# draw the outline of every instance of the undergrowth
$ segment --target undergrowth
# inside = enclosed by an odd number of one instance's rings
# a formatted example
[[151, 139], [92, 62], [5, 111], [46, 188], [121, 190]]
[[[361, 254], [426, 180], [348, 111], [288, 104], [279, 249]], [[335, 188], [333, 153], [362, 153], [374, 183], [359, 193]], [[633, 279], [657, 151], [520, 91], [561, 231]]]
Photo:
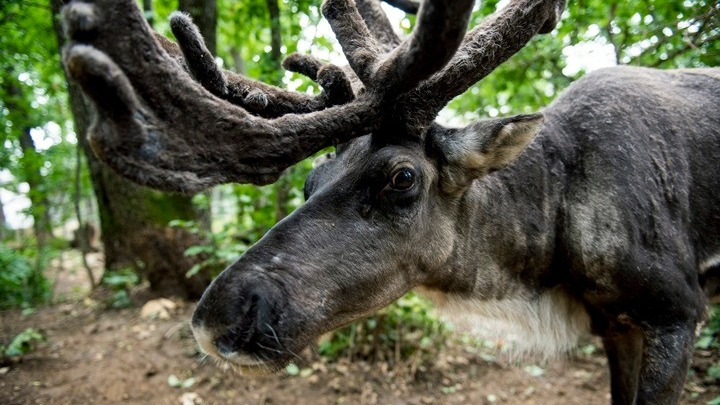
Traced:
[[0, 308], [20, 307], [26, 309], [48, 302], [51, 294], [51, 284], [42, 272], [47, 262], [47, 257], [38, 257], [38, 253], [33, 249], [13, 248], [0, 244]]
[[431, 312], [431, 306], [428, 301], [411, 291], [392, 304], [371, 316], [348, 325], [332, 332], [322, 339], [318, 347], [318, 353], [330, 361], [338, 360], [344, 358], [350, 361], [359, 360], [388, 362], [392, 366], [411, 360], [422, 360], [435, 355], [443, 347], [449, 332], [445, 324]]

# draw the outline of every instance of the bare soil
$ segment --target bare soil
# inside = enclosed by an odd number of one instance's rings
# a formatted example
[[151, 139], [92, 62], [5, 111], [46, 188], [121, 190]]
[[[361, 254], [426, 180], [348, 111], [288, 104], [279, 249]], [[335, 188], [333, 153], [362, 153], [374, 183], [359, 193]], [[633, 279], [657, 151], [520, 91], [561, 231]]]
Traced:
[[[101, 303], [103, 298], [79, 298], [78, 290], [65, 280], [58, 284], [75, 292], [63, 295], [68, 301], [43, 308], [25, 316], [18, 310], [0, 312], [0, 343], [6, 344], [18, 333], [29, 327], [40, 329], [46, 339], [32, 354], [0, 365], [0, 404], [108, 404], [121, 403], [144, 404], [436, 404], [606, 404], [610, 403], [608, 371], [600, 348], [591, 354], [579, 354], [545, 364], [499, 361], [492, 350], [467, 347], [454, 338], [435, 357], [425, 360], [413, 359], [392, 368], [386, 363], [351, 362], [344, 359], [330, 363], [311, 353], [307, 353], [296, 376], [285, 374], [261, 378], [240, 376], [198, 356], [187, 323], [194, 305], [175, 301], [180, 306], [166, 319], [145, 319], [140, 316], [140, 306], [119, 310], [108, 309]], [[682, 404], [704, 404], [720, 395], [720, 387], [707, 376], [707, 367], [720, 361], [720, 353], [698, 350], [681, 400]], [[174, 387], [168, 381], [171, 375], [188, 384], [187, 388]]]

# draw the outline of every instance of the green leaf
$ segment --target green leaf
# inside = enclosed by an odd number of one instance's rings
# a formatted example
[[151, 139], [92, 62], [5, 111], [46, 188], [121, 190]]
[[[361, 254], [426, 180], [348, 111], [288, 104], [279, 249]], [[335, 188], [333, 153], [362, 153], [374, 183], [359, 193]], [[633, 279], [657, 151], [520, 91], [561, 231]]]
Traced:
[[709, 335], [704, 335], [706, 336], [701, 336], [698, 340], [695, 345], [696, 348], [705, 349], [706, 349], [710, 348], [714, 340], [713, 336]]
[[170, 376], [169, 374], [167, 381], [169, 386], [177, 388], [181, 386], [182, 384], [182, 382], [176, 375], [172, 374]]
[[182, 379], [173, 374], [168, 376], [167, 382], [169, 386], [176, 388], [180, 388], [185, 389], [190, 387], [194, 385], [196, 381], [195, 377], [190, 377], [186, 379]]
[[182, 381], [180, 387], [183, 388], [188, 388], [194, 385], [196, 381], [197, 380], [193, 377], [191, 377]]
[[535, 365], [529, 365], [531, 366], [526, 366], [524, 369], [529, 375], [535, 377], [539, 377], [545, 374], [545, 370]]
[[285, 369], [288, 375], [293, 376], [297, 376], [300, 372], [300, 371], [299, 367], [295, 364], [294, 363], [290, 363]]
[[193, 245], [195, 246], [191, 246], [185, 250], [184, 255], [188, 257], [191, 256], [197, 255], [203, 253], [212, 253], [214, 249], [210, 246], [202, 245]]
[[197, 274], [203, 267], [201, 263], [195, 263], [186, 273], [186, 277], [189, 278]]
[[706, 403], [708, 405], [720, 405], [720, 396], [717, 397], [711, 400]]
[[707, 371], [707, 375], [715, 380], [720, 380], [720, 362], [709, 367]]
[[38, 331], [32, 328], [28, 328], [14, 337], [12, 341], [4, 351], [4, 354], [11, 357], [16, 356], [23, 356], [33, 351], [38, 343], [42, 343], [45, 339], [43, 335]]

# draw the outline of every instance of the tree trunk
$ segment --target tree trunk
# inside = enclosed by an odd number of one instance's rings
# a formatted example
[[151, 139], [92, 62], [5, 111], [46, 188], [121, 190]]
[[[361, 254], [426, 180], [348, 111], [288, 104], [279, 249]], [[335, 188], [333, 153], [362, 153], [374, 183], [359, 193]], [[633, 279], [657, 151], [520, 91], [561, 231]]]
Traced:
[[230, 48], [230, 52], [233, 62], [232, 70], [236, 73], [244, 75], [246, 74], [246, 69], [244, 61], [242, 58], [241, 52], [237, 44], [235, 44]]
[[[35, 126], [35, 122], [29, 122], [28, 116], [30, 107], [24, 94], [22, 84], [11, 79], [2, 84], [8, 97], [5, 101], [8, 108], [12, 115], [13, 127], [20, 130], [17, 136], [22, 152], [20, 163], [22, 170], [22, 176], [20, 180], [26, 182], [29, 187], [28, 197], [31, 202], [30, 212], [33, 218], [33, 229], [39, 248], [45, 247], [47, 241], [52, 235], [52, 227], [46, 191], [40, 170], [44, 161], [38, 154], [30, 131]], [[17, 72], [13, 72], [9, 75], [12, 79], [17, 76]]]
[[149, 25], [154, 27], [154, 20], [155, 18], [153, 8], [152, 0], [143, 0], [142, 2], [144, 15]]
[[273, 69], [279, 74], [279, 80], [272, 84], [280, 85], [282, 76], [284, 72], [281, 65], [282, 59], [282, 55], [281, 50], [282, 42], [280, 18], [280, 14], [278, 0], [266, 0], [267, 5], [270, 18], [271, 40], [271, 57]]
[[46, 246], [47, 242], [52, 236], [52, 225], [50, 217], [50, 207], [45, 190], [44, 184], [40, 169], [42, 165], [42, 160], [38, 154], [30, 132], [32, 126], [25, 126], [19, 136], [19, 140], [23, 154], [21, 161], [23, 168], [24, 180], [29, 184], [29, 189], [28, 196], [31, 202], [31, 213], [34, 221], [33, 227], [39, 248]]
[[197, 26], [205, 41], [207, 47], [211, 54], [216, 55], [216, 43], [217, 15], [216, 0], [179, 0], [179, 9], [189, 14]]
[[[270, 20], [271, 40], [271, 63], [272, 71], [269, 76], [271, 83], [282, 88], [282, 79], [284, 75], [284, 70], [282, 67], [282, 54], [281, 50], [282, 44], [282, 38], [279, 7], [278, 0], [266, 0]], [[278, 180], [274, 186], [275, 194], [275, 215], [276, 221], [279, 221], [289, 214], [288, 201], [292, 185], [291, 182], [292, 168], [289, 168]]]
[[[153, 291], [166, 296], [174, 295], [186, 298], [198, 298], [212, 279], [209, 269], [204, 269], [191, 278], [186, 277], [186, 272], [201, 259], [194, 257], [185, 257], [184, 252], [190, 246], [204, 243], [203, 238], [184, 229], [168, 227], [168, 221], [176, 219], [203, 224], [206, 216], [191, 204], [191, 197], [166, 194], [136, 185], [118, 175], [97, 159], [91, 149], [86, 136], [93, 112], [92, 108], [75, 83], [68, 82], [68, 90], [78, 138], [86, 155], [92, 183], [98, 204], [101, 229], [101, 239], [105, 247], [106, 268], [110, 270], [129, 266], [135, 269], [140, 276], [148, 280]], [[69, 0], [50, 0], [53, 11], [55, 32], [59, 45], [65, 42], [57, 17], [60, 9]]]
[[4, 241], [6, 234], [6, 218], [4, 212], [3, 204], [1, 198], [0, 200], [0, 241]]

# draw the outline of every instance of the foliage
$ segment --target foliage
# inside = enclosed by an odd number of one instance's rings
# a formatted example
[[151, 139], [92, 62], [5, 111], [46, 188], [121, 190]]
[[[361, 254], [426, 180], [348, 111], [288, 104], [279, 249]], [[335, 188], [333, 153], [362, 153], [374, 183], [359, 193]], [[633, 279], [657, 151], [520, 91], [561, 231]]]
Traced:
[[38, 253], [20, 249], [16, 249], [0, 244], [0, 308], [17, 307], [28, 308], [47, 302], [50, 297], [51, 290], [49, 281], [45, 278], [42, 272], [45, 260], [37, 260], [31, 255]]
[[706, 349], [720, 349], [720, 306], [714, 305], [709, 308], [708, 319], [697, 340], [696, 345], [697, 348]]
[[[699, 349], [707, 350], [720, 351], [720, 306], [716, 305], [712, 305], [709, 309], [708, 319], [705, 326], [702, 330], [696, 342], [695, 347]], [[715, 383], [720, 380], [720, 361], [710, 366], [707, 371], [706, 379], [711, 383]]]
[[369, 317], [341, 328], [331, 333], [329, 338], [319, 343], [318, 352], [330, 359], [347, 358], [351, 360], [356, 359], [387, 361], [395, 365], [410, 358], [419, 359], [435, 354], [443, 344], [447, 336], [446, 326], [432, 314], [429, 303], [415, 293], [410, 292], [389, 306]]
[[[192, 277], [203, 269], [209, 269], [216, 275], [217, 271], [226, 267], [235, 260], [266, 233], [277, 221], [276, 207], [278, 188], [274, 186], [259, 187], [252, 185], [230, 185], [218, 187], [215, 191], [214, 201], [228, 201], [232, 204], [217, 203], [214, 212], [213, 232], [206, 235], [207, 244], [190, 246], [184, 253], [188, 256], [200, 256], [204, 258], [191, 268], [186, 275]], [[311, 169], [313, 157], [297, 164], [285, 173], [284, 178], [289, 184], [289, 193], [286, 200], [287, 208], [291, 212], [303, 203], [303, 191], [304, 181]], [[183, 228], [195, 234], [204, 232], [203, 226], [193, 221], [172, 220], [169, 225]], [[195, 203], [204, 204], [200, 200], [208, 198], [202, 195], [195, 198]], [[322, 150], [319, 155], [326, 152]]]
[[167, 381], [169, 386], [176, 388], [180, 388], [184, 389], [192, 387], [195, 384], [196, 380], [193, 376], [186, 379], [182, 379], [174, 374], [170, 374]]
[[38, 331], [32, 328], [28, 328], [14, 337], [10, 344], [6, 347], [0, 345], [0, 352], [5, 357], [16, 357], [25, 355], [35, 350], [37, 344], [45, 341], [45, 337]]
[[[60, 60], [53, 31], [53, 19], [48, 5], [24, 2], [19, 0], [7, 0], [0, 3], [0, 142], [3, 146], [0, 150], [0, 172], [4, 169], [10, 173], [12, 180], [0, 186], [18, 194], [27, 195], [34, 203], [27, 212], [37, 218], [47, 210], [56, 225], [62, 223], [72, 216], [72, 200], [69, 187], [57, 187], [66, 183], [75, 166], [75, 137], [73, 133], [65, 88], [65, 79], [60, 68]], [[37, 150], [33, 151], [26, 150], [21, 143], [22, 134], [29, 131]], [[90, 191], [87, 174], [83, 172], [83, 197], [89, 197]]]
[[139, 276], [130, 268], [122, 268], [119, 269], [108, 271], [104, 273], [101, 283], [109, 288], [113, 292], [109, 303], [112, 308], [125, 308], [132, 305], [129, 294], [129, 290], [139, 282]]
[[[626, 64], [666, 68], [716, 66], [720, 63], [720, 6], [715, 0], [659, 1], [584, 0], [577, 2], [569, 2], [562, 20], [553, 32], [536, 38], [487, 77], [452, 102], [449, 107], [455, 121], [464, 122], [488, 115], [492, 116], [535, 111], [549, 104], [559, 93], [588, 69], [618, 64]], [[499, 1], [482, 1], [470, 24], [475, 26], [481, 19], [494, 11]]]

